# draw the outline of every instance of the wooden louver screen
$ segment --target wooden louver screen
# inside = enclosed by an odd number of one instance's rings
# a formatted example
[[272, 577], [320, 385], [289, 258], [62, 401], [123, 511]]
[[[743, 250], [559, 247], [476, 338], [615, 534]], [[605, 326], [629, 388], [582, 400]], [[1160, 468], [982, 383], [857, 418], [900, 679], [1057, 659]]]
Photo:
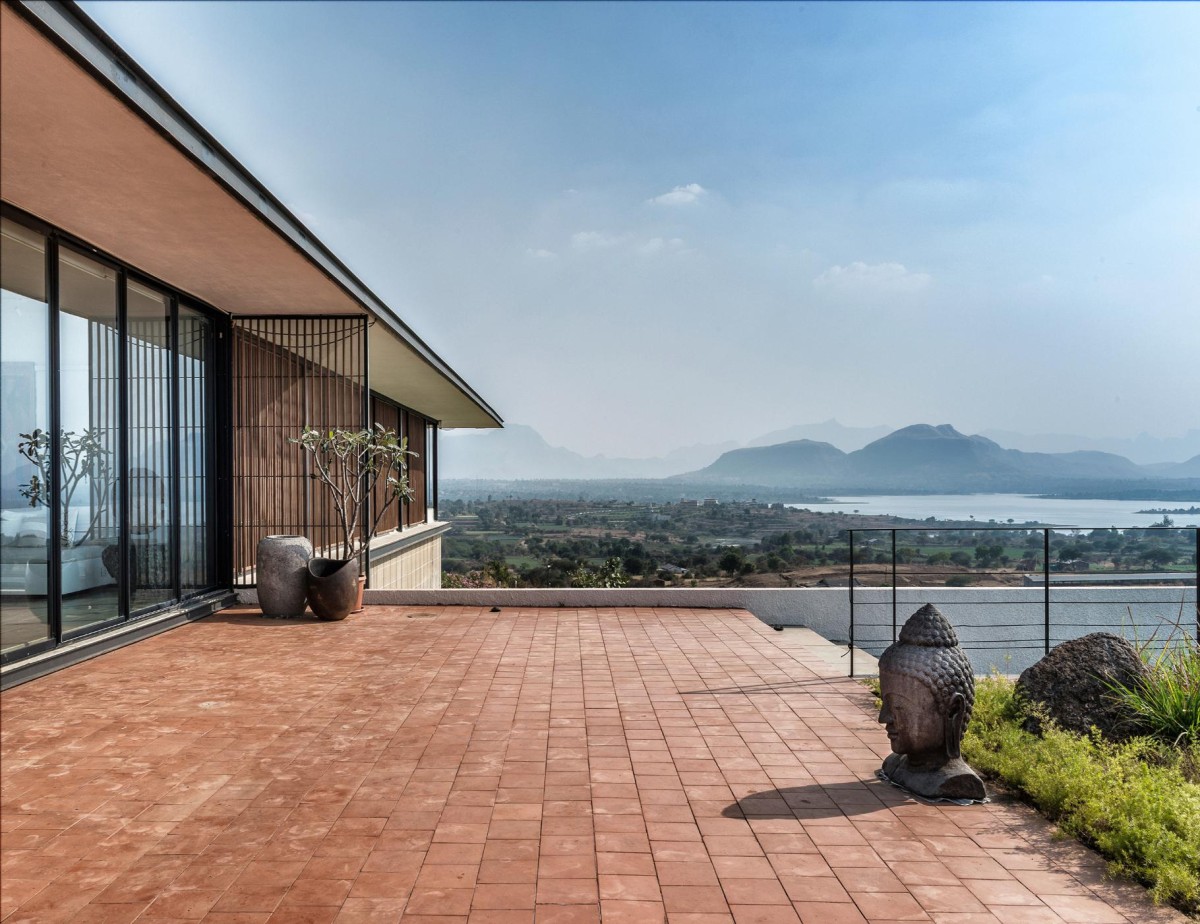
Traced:
[[[408, 440], [408, 449], [417, 454], [409, 459], [409, 480], [413, 490], [413, 497], [411, 501], [395, 504], [386, 512], [379, 528], [380, 533], [426, 523], [429, 497], [428, 481], [431, 463], [428, 456], [426, 428], [432, 422], [416, 412], [400, 407], [374, 394], [371, 401], [373, 422], [395, 431]], [[382, 490], [377, 490], [375, 499], [378, 503], [384, 496]]]
[[318, 554], [341, 555], [341, 527], [323, 486], [309, 478], [308, 462], [300, 448], [287, 440], [300, 434], [304, 425], [361, 429], [366, 426], [367, 319], [363, 316], [336, 317], [240, 317], [233, 320], [233, 457], [232, 464], [234, 585], [247, 586], [255, 584], [254, 563], [258, 541], [269, 534], [307, 535]]

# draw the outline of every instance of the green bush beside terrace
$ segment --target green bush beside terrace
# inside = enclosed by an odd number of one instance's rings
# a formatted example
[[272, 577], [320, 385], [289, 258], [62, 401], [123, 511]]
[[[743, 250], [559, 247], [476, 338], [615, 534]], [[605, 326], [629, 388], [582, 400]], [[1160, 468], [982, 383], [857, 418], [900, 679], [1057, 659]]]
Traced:
[[963, 747], [964, 756], [977, 770], [994, 777], [1025, 796], [1065, 832], [1096, 848], [1109, 862], [1112, 874], [1129, 876], [1146, 885], [1154, 898], [1195, 914], [1200, 909], [1200, 741], [1181, 741], [1177, 747], [1149, 738], [1137, 738], [1122, 744], [1108, 742], [1096, 736], [1082, 737], [1048, 726], [1041, 738], [1022, 729], [1023, 708], [1014, 695], [1012, 681], [997, 677], [979, 680], [974, 714]]

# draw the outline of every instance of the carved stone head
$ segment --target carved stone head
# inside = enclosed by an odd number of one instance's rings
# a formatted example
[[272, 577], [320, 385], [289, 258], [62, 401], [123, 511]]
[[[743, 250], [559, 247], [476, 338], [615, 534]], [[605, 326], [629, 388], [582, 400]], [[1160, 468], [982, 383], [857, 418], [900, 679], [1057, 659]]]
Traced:
[[884, 764], [885, 775], [921, 795], [963, 797], [946, 791], [947, 780], [966, 774], [971, 777], [949, 787], [957, 792], [965, 785], [969, 798], [983, 798], [982, 784], [961, 758], [961, 743], [974, 706], [974, 673], [959, 645], [955, 630], [933, 605], [927, 604], [915, 613], [902, 628], [898, 641], [885, 651], [879, 661], [882, 706], [878, 720], [885, 725], [894, 754]]

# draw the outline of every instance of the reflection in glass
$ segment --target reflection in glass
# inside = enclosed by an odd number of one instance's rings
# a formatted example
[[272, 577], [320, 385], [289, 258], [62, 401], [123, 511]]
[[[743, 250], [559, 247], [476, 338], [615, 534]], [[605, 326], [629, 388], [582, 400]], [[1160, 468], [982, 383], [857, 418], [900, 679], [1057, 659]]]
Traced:
[[127, 488], [129, 493], [131, 613], [171, 600], [175, 596], [173, 575], [174, 545], [172, 522], [173, 490], [172, 367], [170, 301], [164, 294], [130, 281], [127, 285], [128, 441], [129, 458]]
[[119, 582], [121, 575], [118, 492], [120, 467], [118, 425], [119, 338], [117, 324], [117, 271], [63, 247], [59, 254], [59, 328], [60, 446], [58, 494], [61, 506], [62, 558], [61, 580], [63, 636], [119, 617]]
[[46, 590], [51, 537], [49, 484], [37, 448], [50, 428], [48, 382], [49, 348], [49, 310], [46, 298], [45, 237], [6, 220], [0, 220], [0, 469], [0, 649], [8, 653], [51, 637]]
[[196, 311], [180, 306], [178, 316], [179, 431], [180, 451], [181, 527], [180, 531], [182, 592], [185, 596], [208, 587], [213, 583], [211, 576], [212, 557], [209, 552], [209, 515], [207, 437], [208, 389], [210, 378], [213, 331], [211, 322]]

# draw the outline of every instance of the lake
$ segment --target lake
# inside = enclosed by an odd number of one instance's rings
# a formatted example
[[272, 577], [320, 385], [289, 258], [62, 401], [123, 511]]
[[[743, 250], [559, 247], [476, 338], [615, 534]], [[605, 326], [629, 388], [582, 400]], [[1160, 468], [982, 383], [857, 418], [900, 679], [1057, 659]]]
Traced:
[[[982, 525], [1006, 525], [1010, 518], [1018, 525], [1031, 521], [1055, 525], [1089, 528], [1124, 527], [1146, 527], [1162, 520], [1161, 514], [1138, 514], [1138, 510], [1187, 508], [1200, 505], [1200, 496], [1186, 501], [1066, 499], [1047, 499], [1018, 494], [928, 495], [894, 495], [835, 497], [830, 504], [789, 504], [794, 508], [825, 512], [855, 512], [874, 515], [889, 515], [921, 520], [931, 517], [947, 520], [973, 520]], [[1200, 526], [1200, 515], [1171, 514], [1175, 526]]]

